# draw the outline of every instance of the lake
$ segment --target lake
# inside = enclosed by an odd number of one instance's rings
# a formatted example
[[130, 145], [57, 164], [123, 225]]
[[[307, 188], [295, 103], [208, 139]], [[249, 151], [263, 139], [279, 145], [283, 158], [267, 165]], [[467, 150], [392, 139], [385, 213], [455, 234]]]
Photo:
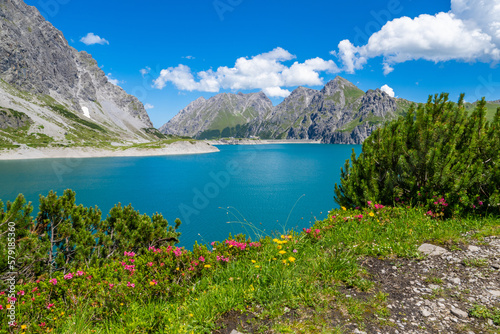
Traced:
[[60, 194], [68, 187], [76, 192], [76, 202], [85, 206], [98, 206], [105, 217], [111, 208], [119, 202], [125, 205], [131, 203], [134, 208], [150, 215], [159, 211], [172, 225], [176, 217], [182, 220], [180, 245], [190, 249], [195, 241], [206, 243], [227, 238], [229, 233], [252, 233], [249, 224], [269, 234], [276, 231], [307, 227], [316, 219], [324, 219], [329, 210], [338, 207], [334, 200], [334, 184], [340, 180], [340, 169], [350, 157], [353, 147], [358, 155], [362, 149], [359, 145], [281, 144], [261, 145], [218, 146], [221, 152], [209, 154], [174, 156], [50, 159], [6, 161], [0, 161], [0, 198], [4, 202], [14, 199], [20, 193], [35, 204], [33, 216], [37, 213], [38, 197], [53, 189]]

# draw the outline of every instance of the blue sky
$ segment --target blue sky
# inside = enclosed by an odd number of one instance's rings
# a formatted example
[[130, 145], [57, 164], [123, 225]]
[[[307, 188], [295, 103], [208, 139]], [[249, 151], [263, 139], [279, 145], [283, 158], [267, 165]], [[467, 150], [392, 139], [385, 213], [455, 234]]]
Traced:
[[155, 126], [160, 127], [199, 95], [208, 98], [220, 92], [254, 92], [263, 90], [276, 105], [298, 85], [319, 89], [327, 82], [339, 75], [351, 81], [363, 90], [385, 87], [396, 96], [419, 102], [425, 101], [429, 94], [448, 92], [454, 101], [462, 91], [466, 94], [466, 101], [474, 101], [484, 96], [489, 100], [500, 99], [500, 69], [496, 65], [500, 60], [500, 0], [494, 0], [389, 0], [355, 0], [350, 2], [262, 0], [217, 0], [151, 1], [41, 0], [26, 0], [27, 4], [36, 6], [45, 18], [63, 33], [71, 46], [92, 54], [109, 78], [150, 107], [148, 113]]

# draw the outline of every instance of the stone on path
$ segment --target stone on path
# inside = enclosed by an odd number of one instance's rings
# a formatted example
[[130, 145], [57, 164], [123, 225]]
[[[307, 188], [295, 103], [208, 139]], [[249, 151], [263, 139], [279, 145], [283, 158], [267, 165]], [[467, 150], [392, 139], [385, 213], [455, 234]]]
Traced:
[[434, 256], [442, 255], [443, 254], [447, 254], [448, 252], [447, 250], [441, 247], [430, 244], [425, 244], [427, 243], [423, 244], [417, 249], [421, 252], [427, 255]]
[[466, 318], [468, 317], [468, 313], [461, 310], [460, 309], [452, 308], [451, 311], [451, 313], [458, 317], [462, 318]]
[[420, 309], [422, 316], [427, 317], [429, 317], [432, 313], [426, 308], [421, 308], [421, 311]]
[[500, 291], [496, 290], [488, 290], [489, 292], [490, 293], [495, 296], [498, 297], [500, 297]]
[[476, 252], [480, 250], [480, 248], [476, 246], [470, 245], [468, 246], [468, 250], [472, 252]]
[[360, 331], [360, 330], [356, 328], [353, 333], [354, 334], [368, 334], [366, 332], [362, 331]]

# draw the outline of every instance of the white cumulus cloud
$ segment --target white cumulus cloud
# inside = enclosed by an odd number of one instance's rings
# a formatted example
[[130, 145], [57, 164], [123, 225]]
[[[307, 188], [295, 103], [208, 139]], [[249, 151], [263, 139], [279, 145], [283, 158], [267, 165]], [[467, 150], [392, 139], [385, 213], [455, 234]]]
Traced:
[[384, 84], [380, 89], [384, 92], [388, 94], [390, 97], [394, 97], [395, 95], [394, 90], [386, 84]]
[[146, 110], [153, 109], [154, 107], [154, 105], [147, 103], [144, 105], [144, 107]]
[[109, 46], [109, 41], [94, 34], [95, 33], [90, 32], [85, 36], [80, 39], [80, 41], [87, 45], [99, 44], [101, 45], [108, 44]]
[[341, 41], [338, 46], [338, 51], [333, 53], [343, 62], [343, 70], [350, 73], [362, 68], [369, 58], [382, 56], [384, 73], [387, 74], [391, 72], [396, 64], [408, 61], [421, 59], [436, 62], [455, 60], [469, 62], [478, 61], [495, 64], [500, 61], [500, 3], [496, 0], [452, 0], [450, 12], [441, 12], [434, 15], [423, 14], [415, 18], [401, 17], [388, 22], [377, 32], [371, 35], [366, 45], [355, 46], [348, 40]]
[[215, 70], [211, 69], [193, 74], [190, 67], [182, 64], [161, 70], [159, 77], [154, 80], [153, 84], [154, 88], [163, 89], [169, 81], [179, 90], [192, 91], [218, 92], [222, 89], [240, 90], [251, 89], [261, 89], [268, 95], [272, 97], [280, 97], [287, 96], [291, 93], [283, 88], [301, 85], [323, 85], [323, 80], [320, 76], [321, 72], [336, 73], [341, 72], [333, 60], [326, 60], [319, 58], [309, 59], [302, 63], [294, 62], [290, 67], [282, 63], [292, 60], [296, 57], [286, 50], [279, 47], [271, 51], [254, 56], [250, 58], [244, 57], [238, 58], [233, 67], [221, 66]]
[[280, 88], [281, 87], [268, 87], [261, 90], [268, 96], [273, 97], [286, 97], [290, 95], [291, 93], [289, 90]]
[[118, 86], [119, 84], [124, 83], [125, 83], [125, 81], [121, 81], [115, 78], [114, 79], [112, 73], [108, 73], [106, 76], [106, 77], [110, 83], [111, 83]]

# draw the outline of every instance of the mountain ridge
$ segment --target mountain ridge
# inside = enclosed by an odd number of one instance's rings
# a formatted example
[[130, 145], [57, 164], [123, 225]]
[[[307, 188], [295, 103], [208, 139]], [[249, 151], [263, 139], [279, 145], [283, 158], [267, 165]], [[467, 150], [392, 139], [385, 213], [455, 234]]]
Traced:
[[[222, 137], [239, 137], [246, 138], [259, 137], [263, 139], [297, 139], [320, 140], [324, 143], [349, 144], [360, 144], [368, 137], [370, 133], [384, 122], [395, 118], [403, 112], [412, 102], [402, 99], [394, 98], [379, 89], [371, 90], [364, 92], [344, 78], [338, 76], [330, 81], [320, 90], [299, 86], [279, 104], [274, 106], [263, 92], [246, 94], [221, 93], [205, 101], [211, 101], [210, 109], [203, 106], [195, 106], [191, 103], [158, 130], [165, 134], [189, 136], [200, 139], [216, 139]], [[247, 96], [260, 97], [265, 102], [266, 108], [262, 108], [256, 117], [245, 122], [240, 121], [237, 126], [218, 124], [214, 127], [210, 120], [216, 118], [220, 110], [226, 109], [218, 103], [220, 96], [237, 96], [241, 99]], [[193, 114], [199, 115], [204, 113], [204, 122], [199, 124]], [[195, 127], [198, 131], [189, 131]]]
[[[134, 96], [128, 94], [120, 87], [111, 83], [91, 55], [84, 51], [78, 51], [69, 45], [63, 34], [50, 23], [44, 19], [35, 7], [29, 6], [20, 0], [5, 0], [0, 7], [0, 109], [14, 111], [21, 117], [30, 119], [29, 124], [24, 122], [22, 126], [8, 126], [0, 135], [0, 144], [9, 145], [23, 144], [44, 145], [47, 141], [64, 145], [87, 145], [91, 142], [98, 144], [106, 142], [146, 142], [163, 136], [156, 131], [142, 103]], [[30, 141], [27, 137], [44, 137], [45, 141]], [[21, 123], [12, 121], [13, 114], [9, 112], [12, 125]]]

